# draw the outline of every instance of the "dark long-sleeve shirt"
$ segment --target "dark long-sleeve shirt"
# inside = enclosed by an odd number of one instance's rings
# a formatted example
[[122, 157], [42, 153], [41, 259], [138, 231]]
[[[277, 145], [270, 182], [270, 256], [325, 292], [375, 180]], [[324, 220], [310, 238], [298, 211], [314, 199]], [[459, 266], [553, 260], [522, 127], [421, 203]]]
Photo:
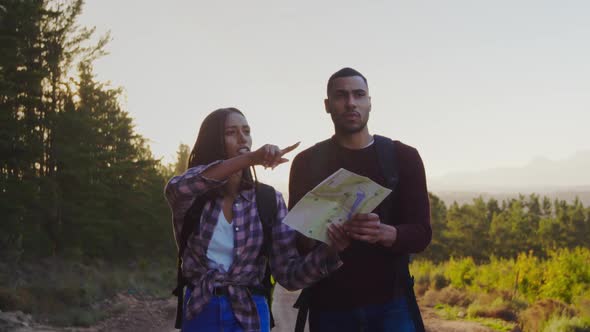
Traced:
[[[311, 294], [311, 308], [342, 309], [372, 304], [384, 303], [397, 296], [405, 295], [408, 289], [406, 271], [400, 268], [399, 261], [404, 262], [401, 256], [425, 250], [431, 239], [430, 210], [423, 163], [416, 149], [397, 141], [395, 145], [396, 162], [398, 166], [399, 180], [389, 206], [385, 206], [387, 199], [373, 211], [381, 216], [383, 209], [390, 208], [390, 220], [381, 221], [394, 226], [398, 229], [397, 239], [392, 247], [386, 248], [381, 245], [355, 241], [340, 255], [344, 266], [313, 286]], [[313, 149], [307, 149], [296, 156], [291, 167], [289, 194], [289, 207], [291, 208], [310, 190], [314, 188], [319, 182], [341, 168], [368, 177], [383, 186], [387, 186], [378, 161], [375, 144], [363, 149], [353, 150], [342, 147], [332, 140], [321, 158], [325, 158], [324, 169], [317, 169], [321, 166], [311, 164]]]

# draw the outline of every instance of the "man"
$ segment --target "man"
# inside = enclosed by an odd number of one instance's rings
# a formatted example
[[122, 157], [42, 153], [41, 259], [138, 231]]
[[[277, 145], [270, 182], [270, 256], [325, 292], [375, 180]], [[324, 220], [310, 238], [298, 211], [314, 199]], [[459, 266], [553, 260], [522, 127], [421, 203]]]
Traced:
[[[418, 331], [424, 328], [416, 304], [408, 269], [410, 253], [422, 252], [431, 241], [430, 210], [423, 163], [416, 149], [402, 143], [371, 135], [367, 125], [371, 109], [371, 99], [366, 78], [362, 74], [351, 68], [343, 68], [331, 76], [327, 85], [327, 98], [324, 102], [326, 112], [331, 116], [335, 131], [332, 138], [302, 152], [295, 157], [291, 168], [289, 192], [289, 208], [293, 207], [306, 193], [327, 177], [340, 168], [365, 176], [386, 187], [392, 183], [385, 178], [394, 170], [383, 171], [375, 142], [376, 138], [389, 142], [394, 156], [397, 179], [393, 193], [371, 213], [355, 215], [343, 225], [351, 244], [340, 254], [343, 262], [342, 268], [305, 291], [309, 309], [309, 326], [311, 332], [340, 331]], [[299, 235], [300, 251], [309, 250], [314, 241]], [[321, 152], [316, 148], [321, 145]]]

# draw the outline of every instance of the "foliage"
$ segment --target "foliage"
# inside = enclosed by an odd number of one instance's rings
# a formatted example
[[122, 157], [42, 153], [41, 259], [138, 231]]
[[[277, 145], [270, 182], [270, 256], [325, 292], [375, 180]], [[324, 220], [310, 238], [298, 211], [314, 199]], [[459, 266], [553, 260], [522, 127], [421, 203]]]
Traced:
[[163, 298], [169, 296], [175, 282], [174, 256], [166, 260], [140, 260], [131, 262], [113, 264], [98, 259], [84, 263], [58, 258], [47, 258], [39, 262], [14, 265], [0, 264], [0, 275], [12, 275], [11, 280], [2, 280], [0, 288], [0, 306], [3, 311], [20, 310], [29, 313], [42, 320], [48, 320], [51, 324], [67, 326], [88, 326], [103, 318], [111, 310], [121, 311], [121, 308], [112, 307], [112, 298], [117, 294], [125, 294], [137, 297]]
[[570, 317], [557, 316], [552, 318], [547, 322], [543, 331], [546, 332], [560, 331], [563, 332], [590, 332], [590, 318]]
[[[491, 257], [488, 263], [477, 264], [470, 257], [455, 259], [440, 263], [419, 260], [412, 262], [411, 271], [416, 281], [416, 288], [423, 292], [422, 304], [432, 306], [441, 305], [466, 308], [468, 318], [492, 318], [512, 322], [517, 321], [527, 331], [555, 330], [557, 326], [565, 330], [582, 331], [590, 317], [590, 249], [581, 247], [570, 249], [549, 250], [540, 257], [534, 255], [532, 251], [522, 253], [511, 259]], [[461, 311], [456, 308], [451, 310], [447, 308], [446, 311]], [[438, 285], [451, 285], [442, 288]]]
[[585, 208], [579, 200], [569, 203], [562, 201], [552, 202], [535, 194], [526, 197], [522, 195], [517, 199], [511, 199], [500, 203], [492, 198], [487, 202], [480, 198], [474, 199], [472, 204], [451, 204], [447, 209], [440, 199], [430, 193], [431, 221], [433, 232], [433, 241], [426, 251], [418, 256], [437, 262], [441, 262], [453, 257], [457, 259], [470, 256], [475, 262], [488, 262], [493, 258], [515, 258], [523, 252], [530, 253], [534, 256], [543, 258], [554, 249], [561, 248], [589, 247], [590, 229], [590, 208]]
[[95, 80], [91, 63], [103, 53], [109, 35], [101, 37], [95, 44], [90, 42], [94, 30], [77, 26], [76, 21], [82, 10], [82, 0], [54, 1], [25, 1], [9, 0], [3, 2], [0, 20], [0, 116], [3, 125], [0, 130], [0, 211], [3, 221], [0, 225], [0, 258], [13, 262], [50, 256], [105, 258], [115, 260], [135, 259], [148, 252], [152, 255], [174, 255], [172, 236], [161, 236], [169, 233], [169, 213], [161, 191], [165, 182], [163, 167], [151, 155], [145, 139], [134, 132], [132, 120], [119, 104], [122, 89], [111, 88]]

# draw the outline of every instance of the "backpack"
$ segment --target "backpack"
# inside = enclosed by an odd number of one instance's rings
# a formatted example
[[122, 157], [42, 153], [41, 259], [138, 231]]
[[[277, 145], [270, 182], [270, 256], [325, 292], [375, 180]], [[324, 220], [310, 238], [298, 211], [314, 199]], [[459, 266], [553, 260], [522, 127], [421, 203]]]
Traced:
[[[265, 274], [262, 281], [262, 286], [265, 291], [264, 295], [268, 302], [270, 317], [270, 324], [271, 330], [275, 325], [274, 318], [271, 310], [272, 306], [272, 296], [274, 289], [275, 282], [271, 275], [269, 260], [272, 247], [272, 227], [275, 223], [278, 209], [276, 201], [276, 194], [273, 187], [259, 182], [255, 182], [256, 201], [258, 213], [260, 219], [263, 227], [263, 244], [260, 255], [264, 255], [267, 259]], [[189, 283], [182, 275], [182, 258], [189, 237], [194, 231], [198, 232], [200, 228], [200, 220], [202, 211], [207, 200], [205, 197], [198, 197], [193, 203], [185, 215], [184, 221], [181, 232], [178, 255], [177, 266], [177, 285], [172, 294], [177, 296], [177, 306], [175, 328], [180, 329], [182, 325], [183, 314], [184, 288]]]
[[[389, 138], [377, 135], [374, 135], [375, 145], [377, 152], [377, 158], [383, 175], [385, 179], [387, 188], [392, 190], [391, 194], [387, 196], [382, 204], [386, 206], [391, 206], [396, 193], [395, 189], [399, 181], [399, 172], [395, 154], [395, 142]], [[403, 255], [400, 259], [395, 262], [407, 277], [408, 291], [408, 305], [417, 332], [423, 332], [425, 330], [413, 288], [414, 282], [414, 278], [410, 274], [409, 269], [410, 255]], [[317, 183], [322, 182], [318, 174], [318, 170], [322, 169], [328, 160], [326, 151], [332, 139], [328, 139], [316, 144], [312, 147], [310, 161], [312, 176]], [[303, 332], [306, 323], [310, 302], [310, 288], [305, 288], [301, 292], [293, 307], [299, 309], [296, 321], [295, 332]], [[380, 216], [382, 220], [391, 220], [389, 217], [392, 209], [384, 209]]]

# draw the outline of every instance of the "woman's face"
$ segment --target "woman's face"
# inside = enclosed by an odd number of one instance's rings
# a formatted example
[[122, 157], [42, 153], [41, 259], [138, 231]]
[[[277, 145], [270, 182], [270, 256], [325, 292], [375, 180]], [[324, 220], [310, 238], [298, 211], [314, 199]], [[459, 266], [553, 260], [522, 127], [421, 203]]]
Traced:
[[246, 119], [243, 115], [232, 111], [226, 118], [224, 134], [225, 142], [225, 152], [228, 159], [243, 153], [249, 152], [252, 144], [252, 140], [250, 134], [250, 128]]

